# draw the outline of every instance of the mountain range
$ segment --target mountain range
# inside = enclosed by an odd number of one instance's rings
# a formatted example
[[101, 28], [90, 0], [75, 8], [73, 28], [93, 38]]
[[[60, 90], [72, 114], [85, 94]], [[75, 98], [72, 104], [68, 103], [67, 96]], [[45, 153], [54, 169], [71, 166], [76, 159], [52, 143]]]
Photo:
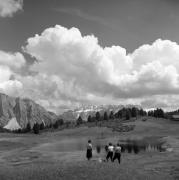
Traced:
[[13, 130], [21, 128], [22, 129], [26, 127], [29, 122], [32, 128], [35, 122], [39, 124], [44, 123], [44, 125], [50, 125], [48, 124], [53, 123], [57, 120], [58, 116], [55, 114], [46, 110], [41, 106], [33, 101], [29, 99], [24, 99], [17, 97], [18, 98], [11, 97], [7, 95], [0, 93], [0, 127], [3, 127], [8, 129]]
[[[112, 110], [114, 114], [118, 112], [121, 109], [125, 107], [131, 108], [134, 107], [134, 106], [134, 105], [125, 105], [127, 106], [121, 105], [87, 105], [85, 106], [84, 106], [77, 108], [73, 110], [69, 110], [65, 112], [61, 115], [60, 116], [64, 121], [77, 120], [80, 115], [82, 119], [82, 120], [87, 121], [89, 115], [94, 116], [95, 116], [96, 112], [99, 112], [101, 115], [102, 117], [104, 114], [104, 112], [107, 112], [108, 116]], [[140, 107], [135, 105], [135, 106], [140, 108]]]
[[53, 124], [56, 120], [61, 119], [65, 121], [73, 121], [77, 120], [79, 116], [85, 121], [87, 121], [89, 115], [94, 116], [95, 116], [96, 112], [98, 112], [103, 116], [105, 111], [109, 115], [112, 110], [114, 114], [124, 107], [132, 107], [135, 105], [129, 105], [125, 106], [121, 105], [88, 105], [82, 106], [73, 110], [69, 110], [60, 115], [56, 115], [55, 113], [47, 111], [46, 109], [33, 101], [33, 100], [25, 98], [13, 97], [0, 93], [0, 127], [1, 127], [12, 130], [18, 129], [22, 129], [26, 128], [26, 127], [29, 122], [32, 128], [35, 123], [41, 124], [42, 123], [46, 126]]

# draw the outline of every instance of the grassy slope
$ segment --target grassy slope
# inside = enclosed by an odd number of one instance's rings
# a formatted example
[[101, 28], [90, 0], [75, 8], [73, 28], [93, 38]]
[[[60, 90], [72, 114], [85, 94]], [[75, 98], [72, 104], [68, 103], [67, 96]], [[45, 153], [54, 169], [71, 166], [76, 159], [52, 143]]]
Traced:
[[[17, 180], [25, 179], [30, 180], [39, 180], [73, 179], [77, 180], [84, 179], [90, 179], [107, 180], [111, 179], [130, 180], [134, 179], [137, 180], [151, 179], [162, 180], [179, 179], [179, 122], [171, 122], [167, 120], [154, 119], [150, 119], [144, 122], [139, 119], [135, 122], [129, 122], [126, 124], [136, 124], [134, 131], [126, 132], [127, 133], [112, 132], [110, 129], [97, 127], [83, 127], [65, 130], [53, 133], [47, 132], [40, 135], [27, 134], [23, 135], [2, 133], [0, 140], [0, 179], [2, 180], [6, 179]], [[57, 143], [63, 142], [65, 140], [73, 140], [81, 138], [87, 139], [92, 138], [93, 142], [99, 138], [104, 138], [106, 142], [111, 141], [115, 143], [118, 139], [137, 138], [147, 137], [162, 137], [167, 141], [167, 145], [174, 148], [172, 152], [164, 152], [160, 153], [156, 152], [146, 153], [139, 153], [138, 155], [130, 154], [122, 154], [122, 162], [120, 166], [118, 163], [105, 162], [99, 163], [96, 155], [91, 162], [87, 162], [85, 158], [85, 150], [82, 152], [78, 151], [72, 152], [59, 152], [57, 147], [55, 148]]]

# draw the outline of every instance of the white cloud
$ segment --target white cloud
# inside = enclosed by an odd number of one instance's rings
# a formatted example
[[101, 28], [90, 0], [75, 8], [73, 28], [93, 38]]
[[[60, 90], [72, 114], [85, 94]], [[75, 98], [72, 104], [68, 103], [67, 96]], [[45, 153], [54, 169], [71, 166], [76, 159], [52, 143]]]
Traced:
[[106, 85], [115, 84], [119, 80], [120, 74], [124, 74], [130, 71], [132, 64], [131, 60], [126, 54], [126, 50], [118, 46], [114, 46], [110, 48], [103, 48], [99, 46], [97, 38], [92, 35], [82, 37], [80, 31], [76, 28], [67, 29], [58, 25], [53, 28], [46, 29], [43, 33], [27, 40], [27, 45], [24, 50], [34, 57], [41, 61], [35, 64], [32, 69], [37, 71], [41, 73], [45, 73], [51, 75], [55, 75], [59, 76], [62, 80], [69, 81], [73, 80], [74, 84], [78, 86], [85, 91], [95, 92], [98, 91], [103, 91]]
[[14, 13], [15, 13], [20, 10], [22, 10], [23, 6], [23, 0], [0, 0], [0, 16], [3, 17], [12, 17]]
[[7, 80], [8, 79], [10, 79], [11, 73], [10, 69], [8, 67], [4, 66], [0, 66], [0, 82], [3, 82]]
[[26, 62], [24, 57], [21, 53], [17, 52], [15, 53], [0, 51], [0, 65], [2, 65], [10, 67], [10, 68], [15, 70], [16, 68], [16, 70], [20, 68], [24, 65], [25, 65], [25, 61]]
[[144, 45], [143, 45], [137, 49], [131, 54], [131, 58], [133, 59], [134, 63], [134, 67], [135, 69], [139, 69], [142, 64], [146, 64], [151, 62], [158, 61], [165, 66], [172, 65], [178, 68], [179, 70], [179, 59], [178, 61], [179, 53], [179, 45], [175, 42], [173, 42], [169, 40], [164, 40], [158, 39], [151, 45], [148, 44]]
[[0, 66], [0, 92], [3, 93], [13, 96], [17, 96], [20, 95], [20, 91], [22, 90], [23, 86], [21, 82], [17, 80], [12, 80], [10, 79], [13, 74], [13, 73], [9, 68], [4, 66]]
[[14, 76], [16, 73], [16, 71], [20, 69], [25, 64], [25, 60], [22, 54], [17, 52], [18, 53], [12, 53], [1, 51], [0, 52], [0, 92], [3, 93], [14, 96], [16, 96], [20, 95], [20, 91], [21, 91], [23, 87], [22, 83], [14, 78]]
[[7, 80], [7, 81], [0, 83], [0, 92], [3, 93], [7, 94], [8, 95], [16, 97], [21, 95], [20, 92], [22, 90], [23, 86], [21, 82], [17, 80]]
[[[119, 46], [106, 47], [104, 48], [99, 45], [98, 40], [94, 35], [83, 36], [77, 28], [68, 29], [58, 25], [54, 27], [50, 28], [44, 30], [41, 35], [36, 35], [27, 40], [27, 45], [22, 49], [26, 52], [38, 60], [31, 66], [31, 70], [36, 71], [36, 74], [23, 77], [16, 74], [16, 85], [14, 89], [19, 89], [22, 95], [33, 99], [51, 110], [59, 111], [59, 107], [73, 107], [80, 104], [91, 103], [99, 104], [118, 103], [140, 103], [147, 107], [151, 107], [152, 102], [154, 106], [168, 104], [171, 106], [173, 103], [178, 104], [174, 100], [170, 100], [169, 96], [179, 96], [179, 44], [170, 41], [158, 39], [152, 45], [147, 44], [140, 47], [130, 54], [127, 54], [125, 49]], [[10, 78], [17, 69], [22, 67], [25, 61], [23, 55], [18, 53], [12, 54], [0, 52], [0, 67], [5, 66], [4, 72], [0, 69], [4, 75], [0, 78], [2, 86], [7, 87], [2, 83], [12, 81]], [[160, 96], [166, 102], [160, 102]]]

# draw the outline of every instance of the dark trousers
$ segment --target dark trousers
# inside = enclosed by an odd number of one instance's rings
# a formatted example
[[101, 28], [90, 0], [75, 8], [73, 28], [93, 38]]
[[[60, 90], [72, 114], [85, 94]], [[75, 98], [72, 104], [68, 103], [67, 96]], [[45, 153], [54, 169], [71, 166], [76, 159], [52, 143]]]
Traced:
[[111, 161], [113, 161], [113, 152], [108, 152], [108, 153], [106, 157], [107, 162], [110, 157]]
[[119, 153], [115, 153], [113, 158], [113, 162], [116, 160], [114, 159], [118, 159], [119, 165], [121, 161], [121, 154]]
[[89, 161], [92, 157], [92, 149], [87, 149], [86, 156]]

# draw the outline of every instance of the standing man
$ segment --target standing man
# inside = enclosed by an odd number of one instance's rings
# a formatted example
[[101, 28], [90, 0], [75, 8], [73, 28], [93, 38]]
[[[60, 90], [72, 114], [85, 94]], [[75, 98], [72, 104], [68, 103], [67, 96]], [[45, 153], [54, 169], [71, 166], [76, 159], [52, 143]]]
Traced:
[[121, 148], [119, 144], [120, 143], [118, 143], [114, 150], [115, 154], [114, 152], [113, 162], [116, 160], [114, 159], [118, 159], [119, 165], [121, 161]]
[[106, 158], [107, 162], [110, 157], [111, 161], [113, 161], [113, 155], [114, 147], [111, 142], [110, 144], [109, 142], [109, 145], [107, 151], [108, 152]]

